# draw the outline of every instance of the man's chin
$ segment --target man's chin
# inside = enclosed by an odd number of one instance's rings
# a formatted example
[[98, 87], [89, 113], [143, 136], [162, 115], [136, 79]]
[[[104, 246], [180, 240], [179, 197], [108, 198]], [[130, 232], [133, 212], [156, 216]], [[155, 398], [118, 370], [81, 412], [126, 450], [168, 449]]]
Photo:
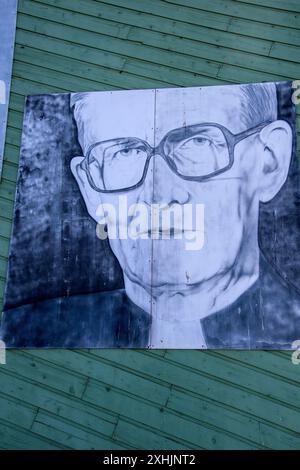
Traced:
[[197, 272], [197, 278], [195, 277], [193, 281], [189, 276], [188, 273], [180, 278], [181, 277], [175, 277], [166, 272], [162, 276], [154, 270], [151, 275], [145, 275], [145, 273], [139, 273], [126, 270], [128, 271], [123, 273], [131, 283], [141, 286], [147, 292], [152, 295], [158, 294], [159, 295], [166, 293], [178, 293], [183, 292], [190, 293], [192, 289], [200, 286], [202, 282], [206, 282], [207, 278], [204, 274], [202, 278]]

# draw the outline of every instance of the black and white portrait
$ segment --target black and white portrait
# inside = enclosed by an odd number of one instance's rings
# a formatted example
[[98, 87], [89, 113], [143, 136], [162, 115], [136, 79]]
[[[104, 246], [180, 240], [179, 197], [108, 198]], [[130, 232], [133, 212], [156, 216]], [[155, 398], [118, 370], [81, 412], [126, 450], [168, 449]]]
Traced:
[[293, 341], [300, 339], [300, 255], [299, 172], [296, 148], [295, 106], [292, 101], [293, 88], [290, 82], [225, 86], [96, 92], [30, 96], [26, 103], [5, 303], [1, 327], [2, 338], [8, 347], [144, 348], [213, 349], [291, 349]]

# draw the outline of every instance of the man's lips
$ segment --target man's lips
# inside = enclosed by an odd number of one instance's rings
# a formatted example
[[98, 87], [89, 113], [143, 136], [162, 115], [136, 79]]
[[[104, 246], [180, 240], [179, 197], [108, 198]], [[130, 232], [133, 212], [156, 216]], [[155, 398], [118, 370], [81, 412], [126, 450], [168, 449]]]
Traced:
[[176, 235], [181, 235], [185, 233], [190, 233], [195, 231], [191, 230], [188, 230], [181, 228], [172, 227], [169, 229], [152, 229], [144, 231], [140, 231], [139, 234], [141, 235], [146, 234], [150, 236], [157, 235], [166, 235], [172, 237], [173, 237]]

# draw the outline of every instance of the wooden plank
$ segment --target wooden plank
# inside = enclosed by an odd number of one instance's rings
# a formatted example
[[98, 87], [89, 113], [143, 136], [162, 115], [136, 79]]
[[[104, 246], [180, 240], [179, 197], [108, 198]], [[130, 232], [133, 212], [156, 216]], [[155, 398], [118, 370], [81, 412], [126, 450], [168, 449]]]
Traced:
[[25, 104], [25, 99], [24, 95], [17, 94], [16, 92], [11, 92], [9, 105], [9, 109], [17, 110], [18, 111], [23, 113]]
[[218, 65], [212, 61], [201, 58], [193, 59], [177, 53], [171, 54], [167, 51], [155, 47], [147, 46], [136, 43], [133, 44], [122, 40], [97, 34], [82, 30], [79, 37], [75, 28], [67, 26], [63, 29], [56, 23], [36, 18], [33, 26], [31, 21], [24, 15], [20, 15], [19, 20], [19, 34], [16, 35], [16, 41], [20, 42], [21, 31], [35, 31], [35, 36], [37, 40], [37, 33], [43, 38], [55, 38], [59, 40], [60, 48], [64, 50], [71, 42], [79, 48], [83, 48], [90, 53], [91, 56], [104, 55], [108, 52], [116, 54], [124, 61], [126, 57], [130, 57], [163, 65], [167, 65], [175, 69], [183, 69], [192, 73], [196, 72], [213, 76], [217, 73]]
[[5, 160], [15, 165], [18, 165], [19, 159], [19, 148], [16, 146], [7, 143], [5, 147], [4, 161]]
[[[276, 399], [280, 399], [280, 395], [284, 394], [287, 403], [300, 409], [300, 398], [298, 392], [298, 379], [297, 372], [291, 362], [289, 366], [290, 373], [296, 378], [293, 382], [289, 377], [274, 374], [265, 378], [266, 370], [260, 370], [254, 367], [249, 366], [244, 362], [238, 362], [239, 355], [235, 352], [235, 361], [233, 365], [230, 360], [217, 353], [211, 353], [204, 351], [195, 353], [195, 351], [166, 350], [163, 360], [158, 357], [153, 356], [145, 352], [140, 352], [124, 351], [122, 355], [117, 351], [96, 350], [91, 353], [110, 361], [118, 367], [129, 367], [125, 365], [129, 363], [134, 370], [147, 375], [153, 376], [151, 370], [155, 371], [155, 376], [167, 383], [172, 383], [179, 386], [197, 393], [198, 373], [203, 374], [202, 381], [213, 379], [219, 380], [218, 387], [236, 386], [248, 389], [248, 392], [266, 396]], [[190, 384], [184, 385], [185, 374], [191, 373]], [[206, 387], [201, 387], [202, 395]], [[213, 377], [210, 377], [212, 371], [214, 371]], [[169, 364], [165, 361], [169, 359]], [[180, 370], [182, 373], [182, 378], [180, 375]]]
[[[229, 431], [234, 429], [237, 434], [264, 446], [279, 449], [283, 448], [288, 449], [295, 449], [299, 448], [300, 442], [300, 435], [297, 433], [292, 433], [285, 429], [275, 427], [267, 423], [262, 423], [261, 421], [250, 416], [247, 417], [229, 408], [222, 407], [217, 403], [204, 400], [195, 396], [187, 398], [185, 392], [174, 389], [171, 392], [167, 407], [174, 410], [194, 418], [203, 422], [207, 422]], [[273, 435], [272, 442], [267, 436]], [[264, 432], [260, 433], [263, 425]]]
[[191, 446], [190, 442], [181, 439], [177, 439], [175, 436], [169, 437], [160, 432], [148, 428], [140, 424], [134, 423], [121, 417], [118, 421], [114, 434], [114, 437], [128, 445], [136, 447], [137, 435], [139, 436], [139, 449], [149, 449], [172, 450], [201, 449], [203, 449], [199, 443], [195, 446]]
[[[58, 6], [64, 10], [76, 11], [84, 16], [91, 16], [109, 19], [123, 24], [127, 24], [142, 27], [146, 29], [157, 30], [179, 36], [194, 39], [204, 35], [208, 37], [211, 44], [222, 44], [225, 46], [230, 47], [227, 42], [231, 40], [230, 32], [237, 33], [236, 44], [233, 48], [238, 49], [246, 46], [242, 45], [249, 40], [251, 48], [251, 42], [250, 38], [257, 40], [259, 38], [264, 40], [275, 41], [296, 45], [299, 44], [299, 30], [279, 26], [270, 24], [236, 18], [231, 17], [224, 28], [217, 20], [214, 25], [207, 14], [201, 14], [193, 17], [185, 15], [185, 11], [181, 11], [179, 15], [170, 10], [170, 14], [166, 17], [163, 2], [160, 6], [163, 8], [149, 8], [141, 13], [138, 9], [138, 4], [132, 2], [125, 4], [122, 2], [113, 3], [109, 0], [105, 0], [100, 3], [97, 3], [90, 0], [77, 0], [75, 4], [72, 0], [41, 0], [49, 9], [49, 4]], [[131, 8], [137, 5], [136, 10]], [[259, 47], [257, 51], [251, 51], [258, 53]], [[238, 45], [241, 40], [241, 46]], [[145, 6], [145, 4], [139, 4]]]
[[[256, 376], [256, 390], [240, 386], [240, 384], [223, 378], [218, 380], [219, 370], [215, 361], [211, 361], [211, 365], [202, 366], [201, 356], [199, 352], [189, 351], [189, 356], [187, 360], [187, 351], [179, 351], [179, 356], [185, 356], [185, 364], [191, 360], [196, 369], [183, 364], [183, 361], [167, 363], [166, 358], [162, 359], [140, 352], [124, 351], [120, 355], [118, 351], [106, 351], [93, 351], [93, 353], [103, 357], [110, 357], [116, 366], [130, 364], [131, 368], [153, 378], [158, 377], [162, 380], [188, 392], [196, 393], [200, 396], [220, 403], [263, 420], [282, 426], [297, 432], [299, 431], [300, 410], [291, 407], [279, 398], [286, 395], [283, 390], [289, 390], [288, 386], [282, 387], [280, 380], [277, 381], [277, 390], [272, 392], [278, 394], [279, 400], [269, 399], [269, 377], [263, 378], [263, 374], [257, 376], [253, 373], [254, 381]], [[225, 377], [230, 373], [223, 363]], [[297, 402], [297, 398], [293, 394], [292, 402]], [[206, 367], [210, 369], [210, 374], [205, 371]]]
[[[34, 30], [39, 34], [75, 43], [81, 46], [92, 47], [96, 49], [157, 63], [164, 64], [176, 69], [183, 69], [187, 71], [213, 75], [218, 72], [218, 62], [227, 63], [265, 72], [275, 73], [279, 73], [281, 65], [280, 61], [276, 59], [263, 57], [230, 49], [230, 50], [212, 45], [196, 43], [191, 51], [191, 41], [187, 44], [176, 38], [170, 37], [169, 42], [167, 37], [163, 36], [158, 33], [154, 36], [153, 32], [145, 31], [143, 37], [143, 41], [148, 41], [148, 45], [137, 43], [126, 42], [126, 48], [123, 40], [89, 32], [82, 30], [79, 38], [76, 29], [68, 26], [64, 27], [63, 34], [61, 27], [56, 23], [35, 18]], [[285, 67], [287, 77], [293, 77], [298, 76], [300, 69], [299, 64], [286, 62]], [[34, 28], [26, 15], [20, 15], [18, 20], [19, 28], [30, 31]], [[134, 34], [137, 38], [138, 33]], [[192, 55], [189, 58], [187, 54]]]
[[128, 371], [123, 369], [117, 369], [109, 363], [104, 362], [93, 356], [83, 351], [79, 353], [66, 350], [62, 356], [61, 351], [54, 350], [48, 351], [38, 350], [30, 352], [30, 355], [33, 359], [38, 358], [54, 364], [83, 375], [87, 376], [103, 383], [109, 386], [118, 388], [123, 391], [155, 402], [161, 405], [165, 404], [169, 395], [170, 387], [146, 379]]
[[145, 425], [158, 429], [171, 437], [172, 436], [189, 441], [194, 445], [201, 444], [204, 448], [233, 449], [233, 448], [240, 449], [261, 448], [260, 447], [238, 436], [223, 432], [214, 427], [200, 423], [169, 411], [165, 408], [161, 407], [157, 407], [144, 400], [133, 398], [127, 395], [118, 392], [112, 388], [103, 387], [93, 380], [90, 380], [84, 393], [83, 400], [96, 404], [100, 404], [123, 417], [143, 423]]
[[274, 9], [278, 9], [280, 10], [300, 12], [300, 8], [299, 1], [297, 0], [237, 0], [240, 2], [251, 4], [258, 5], [266, 7], [270, 7]]
[[[50, 19], [56, 22], [66, 24], [73, 27], [101, 33], [110, 36], [128, 40], [140, 40], [134, 35], [142, 35], [156, 31], [180, 40], [190, 39], [194, 42], [198, 41], [253, 53], [267, 55], [270, 49], [272, 42], [261, 39], [243, 37], [243, 36], [221, 31], [217, 32], [210, 28], [200, 26], [196, 26], [178, 21], [172, 21], [166, 18], [145, 14], [141, 15], [131, 10], [101, 4], [101, 7], [97, 6], [94, 2], [86, 1], [83, 5], [80, 1], [75, 3], [71, 0], [62, 0], [56, 1], [54, 5], [49, 6], [48, 0], [42, 0], [47, 4], [43, 5], [39, 3], [31, 2], [29, 3], [21, 0], [19, 4], [19, 11], [39, 18]], [[88, 15], [86, 13], [89, 6]], [[128, 27], [124, 24], [125, 20]]]
[[13, 398], [7, 395], [3, 395], [0, 391], [0, 420], [4, 420], [12, 424], [20, 425], [21, 422], [22, 427], [28, 430], [31, 426], [39, 408], [32, 406], [25, 404], [20, 400], [13, 399]]
[[[4, 179], [9, 180], [7, 181], [15, 182], [17, 178], [18, 168], [16, 164], [10, 162], [6, 162], [6, 164], [3, 168], [3, 172], [2, 174]], [[21, 138], [21, 131], [20, 129], [16, 129], [9, 127], [7, 127], [7, 142], [16, 142], [16, 140], [20, 140]]]
[[2, 217], [6, 219], [11, 220], [13, 211], [13, 206], [14, 206], [13, 202], [6, 199], [0, 199], [0, 211], [1, 217]]
[[299, 28], [300, 15], [284, 10], [278, 11], [272, 8], [241, 3], [231, 0], [226, 0], [225, 4], [223, 0], [214, 0], [214, 2], [207, 0], [166, 0], [164, 1], [170, 5], [175, 5], [181, 8], [186, 7], [201, 9], [204, 11], [214, 12], [223, 15], [228, 15], [239, 18], [251, 19], [257, 22], [269, 23], [274, 25], [285, 26], [291, 28]]
[[[4, 279], [0, 277], [0, 300], [1, 304], [3, 303], [5, 288], [5, 281]], [[0, 262], [2, 265], [1, 261]]]
[[[243, 53], [239, 51], [229, 49], [222, 47], [189, 40], [183, 40], [169, 36], [156, 34], [155, 36], [150, 32], [146, 31], [132, 32], [130, 31], [127, 38], [141, 41], [145, 44], [152, 46], [160, 47], [174, 52], [176, 51], [186, 55], [204, 58], [210, 60], [243, 67], [273, 73], [278, 73], [282, 65], [282, 61], [272, 61], [268, 58], [262, 57], [248, 53]], [[279, 59], [283, 59], [287, 56], [286, 49], [288, 48], [293, 54], [288, 56], [291, 62], [296, 62], [299, 56], [300, 48], [295, 46], [291, 47], [283, 44], [279, 44], [273, 47], [270, 56]], [[299, 73], [300, 69], [297, 64], [297, 69], [293, 68], [293, 64], [286, 64], [288, 68], [287, 74]]]
[[[78, 45], [71, 45], [67, 43], [63, 43], [59, 40], [40, 36], [40, 41], [36, 42], [35, 35], [27, 31], [20, 31], [18, 36], [29, 48], [33, 47], [46, 52], [52, 51], [59, 56], [75, 59], [76, 61], [81, 55], [86, 59], [81, 61], [84, 65], [86, 63], [108, 68], [108, 72], [112, 69], [116, 69], [120, 75], [126, 75], [125, 71], [136, 75], [136, 84], [131, 88], [140, 88], [143, 84], [143, 77], [151, 78], [152, 82], [151, 87], [157, 86], [158, 81], [164, 82], [164, 86], [169, 84], [178, 85], [208, 84], [217, 82], [210, 77], [201, 78], [205, 74], [193, 72], [193, 74], [186, 71], [181, 71], [177, 70], [175, 75], [173, 68], [151, 62], [151, 64], [141, 60], [126, 58], [122, 59], [116, 55], [98, 50], [91, 49], [87, 49]], [[82, 90], [78, 86], [71, 91], [77, 91]], [[13, 89], [17, 92], [21, 89]], [[56, 87], [54, 91], [59, 91]], [[45, 92], [49, 91], [46, 87]]]
[[[17, 94], [22, 95], [25, 99], [25, 96], [36, 94], [44, 94], [51, 93], [62, 92], [64, 91], [55, 86], [48, 86], [44, 84], [41, 84], [37, 82], [27, 80], [14, 76], [11, 86], [13, 92]], [[20, 146], [20, 142], [17, 142], [16, 145]]]
[[10, 109], [8, 116], [7, 123], [8, 126], [20, 129], [21, 130], [22, 130], [23, 120], [23, 113], [14, 111], [15, 110]]
[[4, 217], [0, 216], [0, 236], [5, 238], [9, 238], [10, 237], [11, 229], [11, 224], [10, 220], [5, 219]]
[[40, 384], [44, 384], [58, 390], [76, 397], [81, 397], [86, 385], [86, 379], [75, 373], [72, 373], [55, 365], [45, 361], [40, 360], [16, 350], [17, 351], [10, 351], [7, 355], [7, 366], [10, 372], [15, 372], [19, 377], [29, 378], [33, 381]]
[[[8, 126], [7, 128], [6, 143], [8, 143], [15, 146], [20, 146], [21, 138], [21, 129], [13, 128], [15, 127]], [[14, 169], [12, 173], [12, 167], [8, 162], [6, 166], [7, 168], [7, 174], [15, 181], [16, 176], [16, 172]], [[4, 171], [3, 174], [2, 172], [4, 179]], [[10, 179], [9, 177], [6, 179]]]
[[300, 33], [300, 29], [292, 29], [278, 26], [278, 25], [275, 26], [271, 24], [261, 23], [244, 19], [232, 18], [232, 19], [228, 28], [228, 31], [241, 35], [245, 34], [247, 36], [269, 40], [294, 45], [299, 45]]
[[225, 358], [214, 353], [204, 351], [199, 353], [198, 357], [190, 351], [185, 351], [183, 355], [180, 351], [170, 350], [166, 354], [165, 358], [187, 367], [209, 374], [214, 366], [214, 377], [220, 380], [224, 380], [241, 387], [244, 387], [254, 392], [267, 396], [269, 399], [280, 400], [280, 396], [284, 395], [286, 403], [298, 408], [300, 413], [300, 400], [298, 384], [291, 381], [284, 381], [282, 376], [271, 375], [267, 376], [265, 371], [261, 371], [246, 365], [245, 363], [241, 364], [236, 361], [234, 363]]
[[[90, 90], [93, 91], [99, 89], [100, 83], [93, 83], [92, 81], [85, 79], [81, 79], [78, 77], [74, 77], [74, 75], [69, 75], [55, 71], [50, 69], [46, 70], [41, 67], [35, 67], [35, 66], [20, 62], [15, 62], [15, 76], [25, 80], [43, 83], [48, 86], [56, 85], [62, 92], [66, 92], [78, 89], [78, 87], [85, 87], [80, 89]], [[32, 73], [34, 73], [34, 81], [32, 78]]]
[[[11, 201], [14, 201], [15, 195], [15, 184], [10, 182], [10, 181], [5, 180], [2, 176], [2, 178], [0, 186], [0, 198], [7, 199]], [[6, 165], [7, 164], [3, 165], [6, 166]]]
[[235, 83], [256, 83], [274, 81], [283, 81], [288, 78], [284, 75], [279, 75], [267, 74], [263, 72], [260, 72], [224, 64], [220, 68], [218, 75], [219, 78], [228, 82]]
[[[16, 45], [16, 53], [15, 72], [21, 74], [21, 67], [27, 65], [27, 71], [31, 66], [34, 70], [38, 70], [40, 75], [45, 79], [49, 73], [55, 74], [56, 73], [62, 82], [62, 86], [66, 89], [66, 82], [70, 83], [68, 90], [100, 90], [123, 89], [127, 86], [137, 88], [137, 86], [145, 88], [149, 88], [153, 87], [153, 79], [149, 80], [148, 78], [133, 76], [123, 71], [121, 75], [119, 71], [108, 69], [99, 65], [85, 64], [78, 60], [62, 56], [58, 56], [48, 52], [39, 50], [33, 50], [26, 47], [19, 52], [17, 48], [21, 46]], [[167, 81], [163, 82], [156, 79], [157, 86], [166, 86]]]
[[0, 420], [0, 449], [6, 448], [10, 450], [55, 450], [66, 449], [67, 447], [63, 446], [59, 443], [48, 439], [48, 435], [44, 438], [28, 430], [25, 433], [22, 428]]
[[[117, 416], [100, 407], [96, 407], [86, 403], [70, 394], [65, 393], [60, 390], [56, 390], [42, 384], [34, 383], [32, 380], [17, 376], [12, 372], [6, 370], [0, 369], [1, 382], [3, 385], [1, 392], [27, 404], [33, 406], [37, 406], [42, 409], [58, 416], [72, 420], [97, 431], [101, 430], [102, 434], [111, 435], [117, 422]], [[11, 355], [11, 350], [6, 353]]]
[[[274, 43], [270, 51], [270, 57], [274, 57], [274, 58], [286, 60], [287, 56], [291, 62], [299, 63], [300, 51], [300, 47], [292, 46], [283, 44], [275, 43]], [[293, 77], [296, 79], [297, 77], [298, 76]]]
[[38, 435], [49, 438], [56, 442], [58, 445], [58, 441], [62, 445], [63, 449], [72, 450], [70, 449], [91, 450], [87, 442], [75, 437], [71, 435], [58, 430], [57, 429], [39, 422], [35, 422], [33, 426], [33, 431]]
[[95, 450], [99, 449], [104, 450], [119, 450], [125, 448], [120, 444], [118, 444], [111, 439], [106, 438], [102, 435], [82, 426], [75, 422], [71, 422], [54, 414], [40, 410], [39, 410], [32, 427], [33, 431], [46, 437], [49, 437], [54, 440], [73, 449], [90, 450]]
[[255, 351], [255, 355], [250, 351], [239, 351], [238, 355], [233, 351], [228, 350], [226, 351], [219, 351], [214, 353], [215, 355], [223, 357], [225, 360], [238, 361], [239, 365], [243, 367], [246, 366], [253, 366], [255, 370], [260, 369], [264, 374], [267, 369], [268, 374], [274, 374], [281, 380], [283, 379], [292, 381], [295, 385], [300, 383], [300, 377], [291, 360], [291, 351], [285, 351], [278, 354], [276, 351]]
[[[218, 30], [227, 30], [228, 25], [230, 22], [230, 18], [224, 15], [218, 15], [209, 11], [193, 10], [189, 8], [180, 8], [168, 5], [167, 2], [158, 0], [151, 0], [151, 2], [144, 0], [131, 0], [125, 4], [127, 9], [137, 11], [141, 14], [148, 13], [163, 17], [169, 18], [175, 20], [179, 18], [183, 21], [193, 24], [198, 24]], [[114, 6], [124, 7], [124, 1], [120, 0], [105, 0], [102, 2], [111, 5], [116, 5]]]
[[[165, 77], [172, 86], [192, 86], [211, 85], [220, 84], [220, 80], [216, 78], [206, 76], [203, 74], [196, 72], [192, 74], [183, 70], [179, 71], [178, 69], [175, 74], [174, 71], [171, 67], [162, 67], [158, 70], [153, 69], [152, 64], [145, 62], [139, 62], [133, 59], [127, 59], [124, 65], [123, 70], [135, 74], [143, 73], [141, 74], [153, 77], [153, 87], [156, 87], [155, 76], [160, 79], [162, 79]], [[156, 75], [157, 70], [159, 74]]]

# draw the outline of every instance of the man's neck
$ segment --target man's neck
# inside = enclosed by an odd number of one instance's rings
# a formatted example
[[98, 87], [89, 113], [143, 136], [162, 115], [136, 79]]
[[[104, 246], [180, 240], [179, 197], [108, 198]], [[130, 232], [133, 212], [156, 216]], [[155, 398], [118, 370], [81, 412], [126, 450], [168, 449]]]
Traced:
[[127, 295], [133, 302], [152, 316], [151, 337], [151, 348], [207, 348], [201, 326], [201, 319], [225, 308], [234, 302], [255, 283], [259, 275], [259, 252], [258, 247], [248, 258], [235, 263], [232, 268], [200, 283], [179, 291], [166, 285], [163, 289], [154, 287], [147, 289], [141, 285], [130, 280], [124, 273], [125, 287]]

